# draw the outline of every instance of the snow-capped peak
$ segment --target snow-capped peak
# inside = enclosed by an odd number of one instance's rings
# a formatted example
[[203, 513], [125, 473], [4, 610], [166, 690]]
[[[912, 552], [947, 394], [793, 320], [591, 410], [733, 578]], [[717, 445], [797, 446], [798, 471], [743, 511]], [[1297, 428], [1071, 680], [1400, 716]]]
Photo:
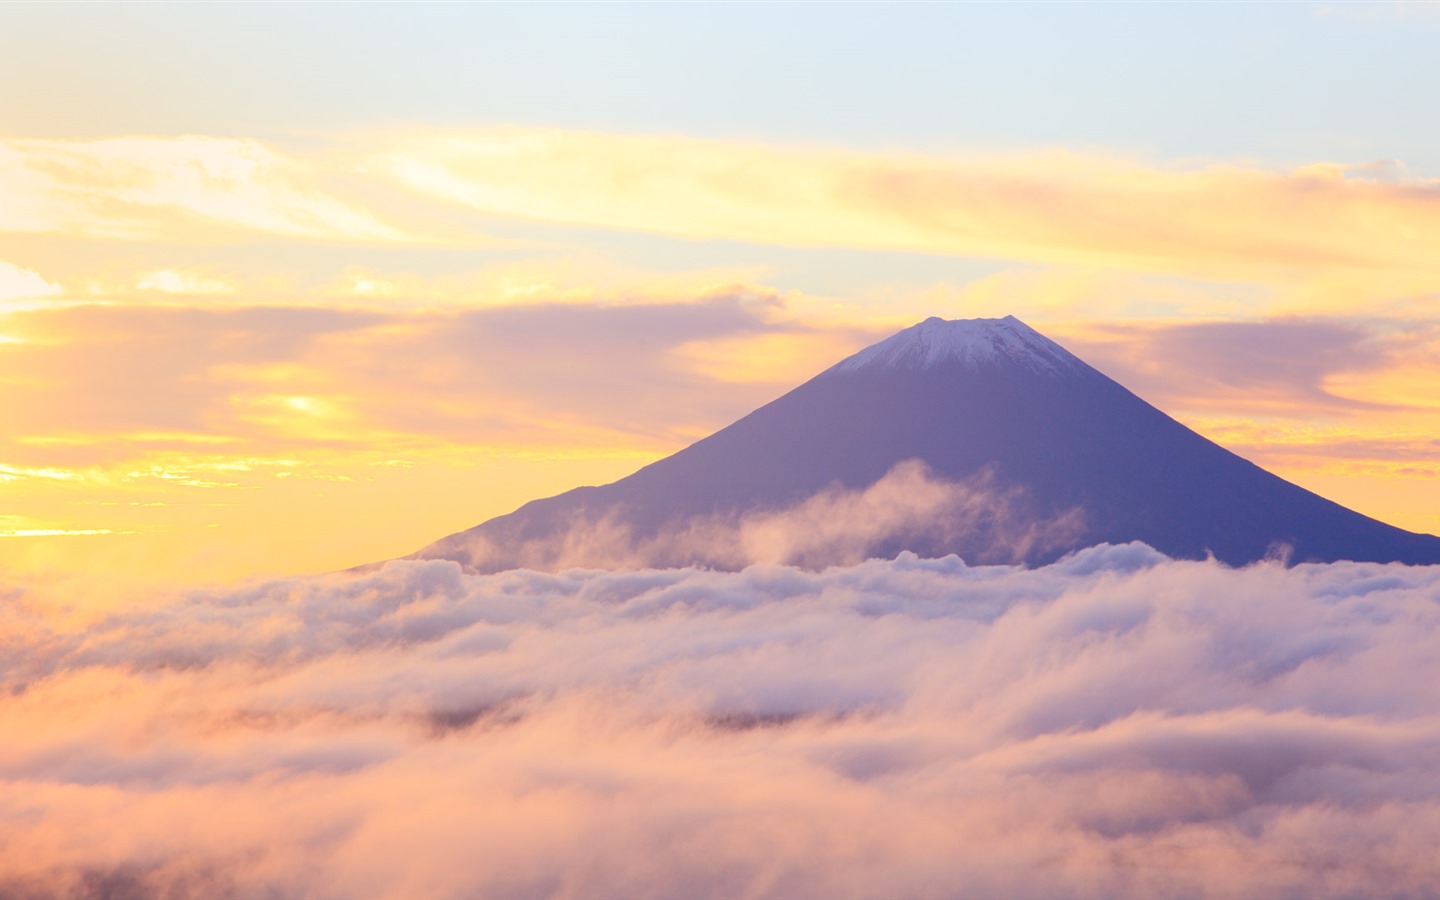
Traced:
[[924, 369], [958, 362], [971, 371], [998, 365], [1019, 365], [1036, 372], [1057, 375], [1080, 372], [1086, 365], [1061, 347], [1012, 316], [1001, 318], [986, 318], [947, 320], [931, 317], [857, 353], [834, 366], [831, 371], [842, 372], [874, 368], [897, 369]]

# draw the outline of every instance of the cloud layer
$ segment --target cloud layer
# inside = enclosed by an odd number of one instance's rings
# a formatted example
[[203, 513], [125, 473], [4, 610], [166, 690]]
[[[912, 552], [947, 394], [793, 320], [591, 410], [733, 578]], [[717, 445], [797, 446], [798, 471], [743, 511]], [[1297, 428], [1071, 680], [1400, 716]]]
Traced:
[[0, 599], [0, 892], [8, 896], [736, 897], [987, 896], [1433, 896], [1440, 888], [1440, 685], [1433, 648], [1440, 621], [1440, 570], [1374, 565], [1226, 567], [1168, 560], [1141, 545], [1095, 548], [1038, 571], [904, 557], [817, 572], [763, 565], [735, 573], [681, 570], [463, 575], [452, 562], [398, 562], [373, 573], [252, 584], [69, 627], [14, 591]]

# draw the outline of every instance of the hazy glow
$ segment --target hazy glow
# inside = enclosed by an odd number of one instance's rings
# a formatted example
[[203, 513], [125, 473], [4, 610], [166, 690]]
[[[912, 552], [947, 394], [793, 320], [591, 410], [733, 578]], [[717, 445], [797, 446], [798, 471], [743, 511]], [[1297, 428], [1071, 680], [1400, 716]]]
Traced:
[[383, 164], [403, 182], [438, 199], [463, 202], [489, 213], [595, 226], [629, 228], [699, 238], [725, 238], [799, 245], [833, 245], [1112, 266], [1206, 277], [1308, 280], [1315, 272], [1362, 273], [1398, 290], [1429, 289], [1438, 267], [1431, 249], [1440, 235], [1433, 181], [1376, 178], [1372, 168], [1322, 164], [1281, 172], [1239, 166], [1161, 167], [1120, 160], [1053, 152], [1001, 157], [935, 157], [799, 149], [683, 138], [512, 130], [472, 135], [421, 135], [400, 143]]

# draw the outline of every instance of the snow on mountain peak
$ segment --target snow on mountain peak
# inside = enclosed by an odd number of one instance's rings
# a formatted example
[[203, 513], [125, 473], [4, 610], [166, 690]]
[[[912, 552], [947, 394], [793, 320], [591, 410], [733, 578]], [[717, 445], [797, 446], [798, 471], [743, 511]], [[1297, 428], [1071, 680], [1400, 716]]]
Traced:
[[1061, 347], [1012, 316], [949, 320], [931, 317], [857, 353], [833, 367], [832, 372], [855, 371], [874, 368], [891, 369], [928, 369], [943, 364], [959, 363], [971, 371], [1002, 365], [1018, 365], [1042, 374], [1059, 375], [1077, 373], [1085, 368], [1085, 364]]

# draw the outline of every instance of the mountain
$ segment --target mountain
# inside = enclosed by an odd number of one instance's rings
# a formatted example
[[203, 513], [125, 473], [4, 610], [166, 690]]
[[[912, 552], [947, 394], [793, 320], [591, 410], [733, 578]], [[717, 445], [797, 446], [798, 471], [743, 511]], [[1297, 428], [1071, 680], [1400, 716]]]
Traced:
[[584, 487], [534, 502], [422, 549], [415, 557], [456, 559], [472, 569], [704, 565], [734, 569], [756, 560], [823, 566], [911, 550], [925, 557], [956, 553], [971, 563], [1011, 562], [1042, 564], [1094, 543], [1142, 541], [1175, 558], [1215, 558], [1235, 566], [1278, 555], [1295, 562], [1343, 560], [1440, 564], [1440, 538], [1404, 531], [1354, 512], [1273, 475], [1186, 428], [1014, 317], [946, 321], [933, 317], [857, 353], [769, 404], [691, 446], [606, 486]]

